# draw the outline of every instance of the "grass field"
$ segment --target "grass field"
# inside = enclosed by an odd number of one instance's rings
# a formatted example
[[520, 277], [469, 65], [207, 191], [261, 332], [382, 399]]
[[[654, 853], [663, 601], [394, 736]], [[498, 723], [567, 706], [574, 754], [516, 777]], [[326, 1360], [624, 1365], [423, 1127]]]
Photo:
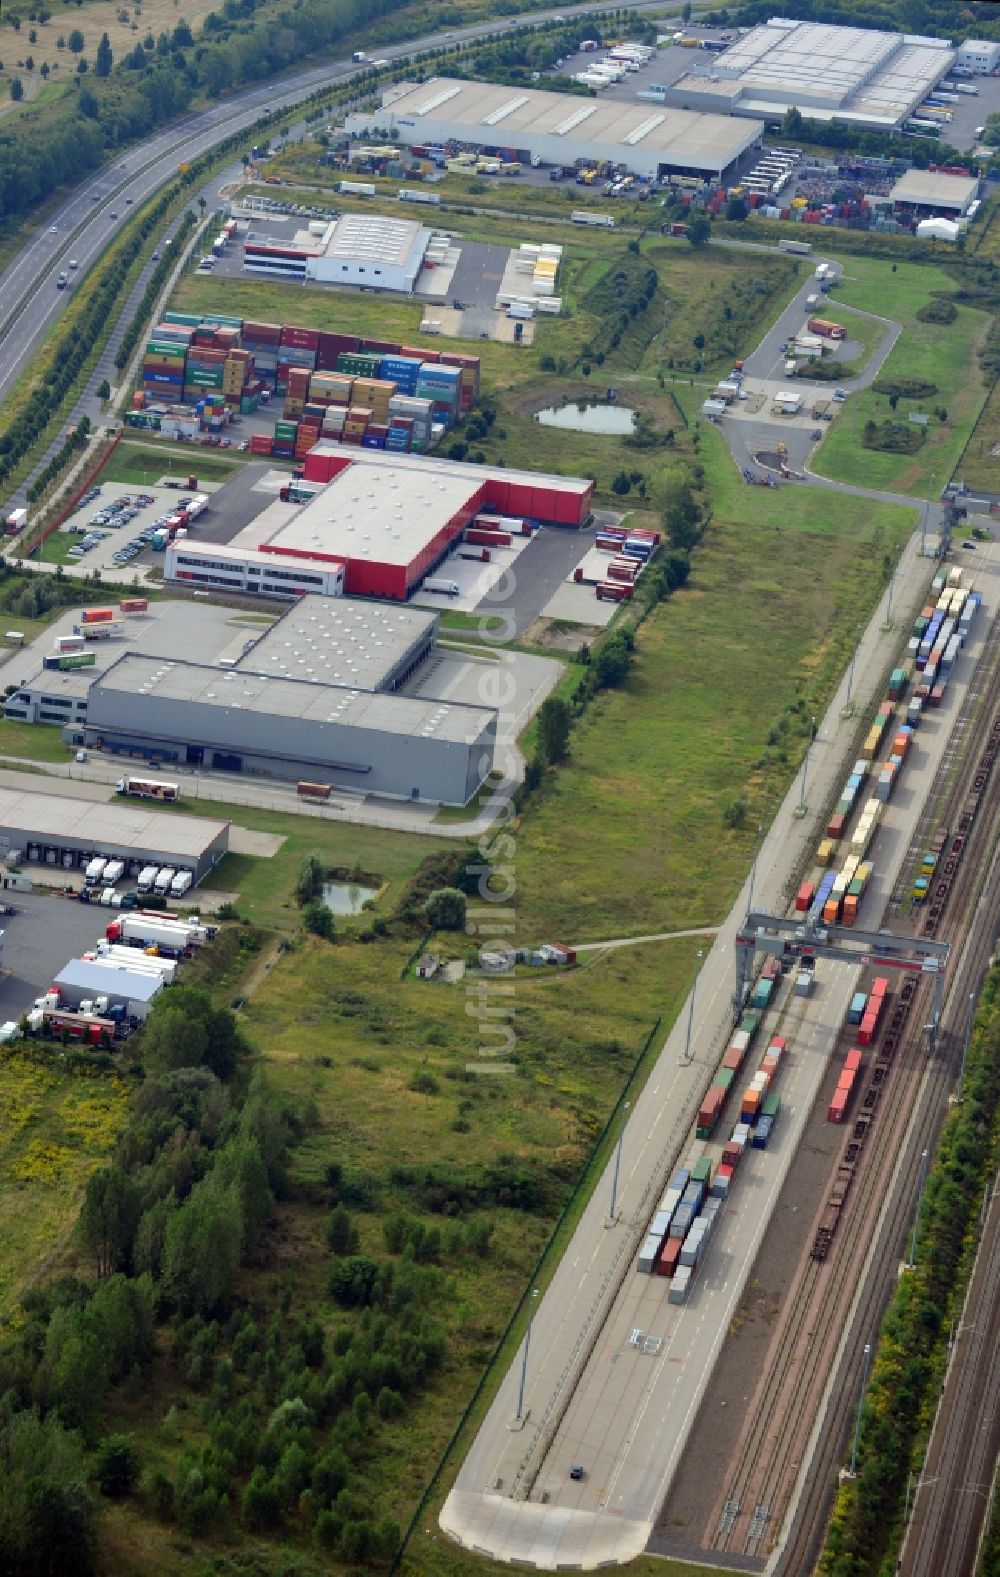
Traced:
[[[936, 394], [920, 400], [900, 399], [896, 418], [905, 421], [910, 411], [927, 412], [931, 417], [923, 446], [912, 456], [862, 449], [859, 436], [867, 419], [884, 420], [892, 414], [886, 397], [869, 388], [851, 396], [847, 409], [831, 429], [815, 459], [814, 468], [821, 475], [852, 482], [861, 474], [869, 487], [916, 496], [935, 496], [954, 469], [976, 420], [985, 392], [975, 353], [988, 327], [987, 314], [962, 305], [954, 322], [944, 325], [920, 322], [915, 315], [935, 291], [954, 292], [954, 281], [932, 265], [899, 263], [894, 271], [888, 262], [851, 256], [844, 258], [844, 278], [830, 304], [832, 314], [839, 299], [868, 311], [887, 313], [903, 323], [904, 332], [884, 366], [881, 378], [928, 378], [938, 386]], [[947, 410], [946, 422], [939, 422], [934, 413], [939, 406]]]
[[995, 384], [989, 394], [979, 419], [969, 438], [965, 451], [958, 463], [958, 476], [974, 490], [997, 491], [1000, 487], [1000, 454], [991, 454], [990, 450], [1000, 446], [1000, 384]]
[[0, 717], [0, 753], [45, 762], [65, 762], [71, 760], [72, 749], [62, 742], [59, 726], [28, 724]]
[[221, 455], [187, 447], [180, 449], [176, 442], [134, 442], [126, 439], [118, 445], [101, 471], [99, 481], [137, 484], [154, 484], [162, 475], [185, 481], [191, 473], [205, 480], [223, 482], [237, 472], [245, 461], [237, 456]]
[[239, 888], [239, 913], [256, 924], [281, 931], [299, 928], [300, 914], [291, 894], [303, 857], [315, 851], [329, 868], [355, 869], [375, 875], [387, 884], [379, 904], [380, 911], [393, 907], [410, 876], [428, 855], [449, 847], [449, 840], [387, 831], [327, 819], [202, 800], [184, 800], [184, 813], [229, 820], [251, 829], [278, 834], [284, 841], [278, 853], [270, 858], [228, 854], [200, 886], [227, 892]]
[[[906, 509], [866, 526], [859, 511], [852, 536], [821, 529], [795, 530], [782, 521], [782, 502], [789, 492], [759, 492], [773, 510], [772, 520], [730, 521], [719, 512], [695, 560], [690, 586], [652, 614], [638, 633], [637, 661], [625, 691], [603, 693], [574, 730], [569, 763], [552, 778], [525, 819], [516, 852], [518, 935], [526, 940], [552, 936], [571, 942], [720, 923], [747, 869], [755, 826], [767, 817], [803, 752], [803, 718], [818, 712], [846, 661], [854, 624], [868, 615], [883, 587], [882, 558], [893, 526], [905, 529]], [[749, 806], [744, 830], [730, 832], [723, 822], [723, 808], [745, 793]], [[788, 712], [801, 701], [803, 714]]]
[[56, 1254], [74, 1220], [88, 1174], [107, 1156], [125, 1119], [128, 1099], [125, 1083], [116, 1077], [63, 1072], [51, 1058], [41, 1062], [5, 1048], [0, 1060], [3, 1099], [0, 1103], [0, 1186], [4, 1201], [4, 1228], [0, 1250], [0, 1328], [8, 1321], [20, 1292]]

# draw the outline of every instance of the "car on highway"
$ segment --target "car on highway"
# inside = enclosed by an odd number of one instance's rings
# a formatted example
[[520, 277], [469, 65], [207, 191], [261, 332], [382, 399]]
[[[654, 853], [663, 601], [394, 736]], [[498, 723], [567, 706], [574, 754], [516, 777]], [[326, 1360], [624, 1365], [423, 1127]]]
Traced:
[[119, 216], [117, 210], [112, 210], [109, 217], [113, 220], [117, 220]]
[[969, 539], [962, 541], [961, 546], [963, 549], [970, 550], [976, 550], [977, 544], [973, 541]]
[[151, 252], [151, 261], [157, 262], [160, 258], [160, 253], [158, 249]]
[[815, 429], [811, 431], [810, 436], [813, 441], [819, 440], [823, 437], [823, 433], [821, 429]]
[[58, 226], [54, 224], [49, 227], [49, 234], [58, 234]]
[[132, 205], [134, 201], [132, 197], [126, 197], [125, 201], [127, 205]]

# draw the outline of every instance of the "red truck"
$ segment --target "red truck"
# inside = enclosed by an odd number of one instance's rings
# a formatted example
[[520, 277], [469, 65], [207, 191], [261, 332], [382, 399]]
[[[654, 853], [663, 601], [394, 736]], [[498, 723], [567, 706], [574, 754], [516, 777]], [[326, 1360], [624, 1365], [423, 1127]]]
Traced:
[[846, 337], [844, 327], [837, 323], [817, 317], [810, 317], [807, 323], [808, 330], [812, 333], [834, 340], [842, 340]]

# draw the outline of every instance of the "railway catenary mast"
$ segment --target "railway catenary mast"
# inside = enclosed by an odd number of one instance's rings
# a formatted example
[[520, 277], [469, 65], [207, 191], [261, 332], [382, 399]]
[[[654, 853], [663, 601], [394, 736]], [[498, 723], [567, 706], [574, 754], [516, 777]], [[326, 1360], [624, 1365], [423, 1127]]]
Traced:
[[752, 982], [755, 953], [759, 951], [790, 961], [824, 957], [836, 961], [932, 976], [935, 989], [932, 1021], [928, 1028], [930, 1051], [933, 1046], [942, 1010], [945, 972], [951, 949], [950, 943], [917, 937], [897, 937], [887, 931], [871, 932], [852, 927], [818, 924], [811, 919], [804, 921], [797, 915], [791, 918], [750, 911], [734, 943], [736, 983], [733, 999], [734, 1021], [739, 1018]]

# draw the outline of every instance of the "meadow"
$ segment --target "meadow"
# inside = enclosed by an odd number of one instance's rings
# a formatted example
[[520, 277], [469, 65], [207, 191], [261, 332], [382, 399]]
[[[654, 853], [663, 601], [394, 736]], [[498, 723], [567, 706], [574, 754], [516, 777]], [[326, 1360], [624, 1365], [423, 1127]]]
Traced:
[[[866, 486], [916, 497], [936, 496], [953, 472], [977, 420], [986, 392], [975, 354], [990, 325], [987, 313], [959, 304], [955, 320], [945, 325], [919, 321], [916, 313], [938, 293], [952, 296], [956, 284], [947, 274], [931, 265], [901, 262], [897, 264], [852, 255], [843, 257], [844, 276], [831, 299], [831, 313], [840, 299], [869, 312], [890, 313], [905, 329], [880, 373], [880, 379], [923, 379], [933, 381], [937, 392], [916, 399], [899, 399], [895, 419], [906, 422], [911, 412], [929, 414], [924, 444], [914, 454], [894, 454], [861, 447], [861, 433], [867, 420], [885, 421], [892, 413], [887, 396], [871, 388], [852, 394], [846, 410], [832, 427], [812, 463], [816, 473], [838, 480], [855, 482], [862, 473]], [[939, 409], [947, 413], [943, 422], [937, 417]]]
[[0, 1330], [13, 1318], [20, 1293], [59, 1258], [69, 1239], [89, 1173], [106, 1159], [127, 1116], [128, 1096], [125, 1081], [116, 1075], [66, 1070], [57, 1050], [38, 1057], [4, 1047], [0, 1060], [3, 1099], [0, 1103], [0, 1189], [4, 1202], [4, 1229], [0, 1251]]

